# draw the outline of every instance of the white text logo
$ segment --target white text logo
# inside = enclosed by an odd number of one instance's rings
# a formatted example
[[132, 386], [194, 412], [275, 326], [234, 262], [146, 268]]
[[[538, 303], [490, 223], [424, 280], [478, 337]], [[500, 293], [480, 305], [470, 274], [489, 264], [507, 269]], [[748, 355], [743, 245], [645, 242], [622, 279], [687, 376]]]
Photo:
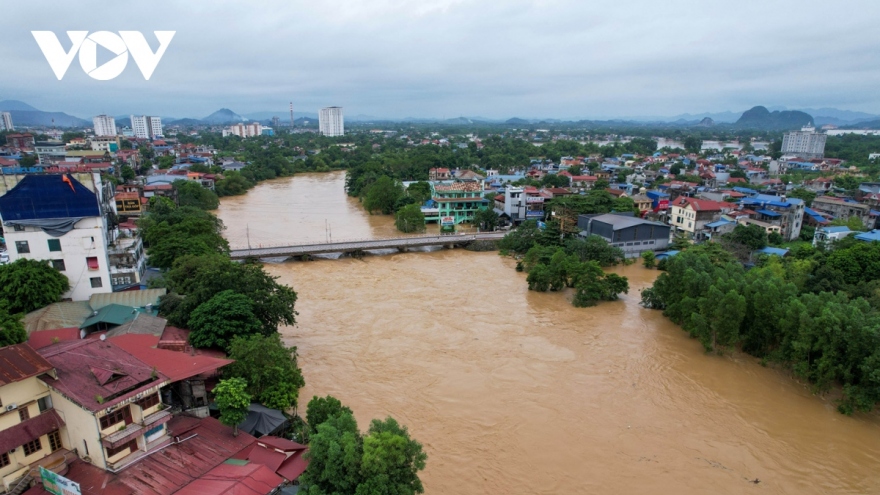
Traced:
[[[118, 35], [107, 31], [100, 31], [90, 34], [86, 31], [66, 31], [71, 43], [70, 51], [65, 51], [56, 35], [50, 31], [31, 31], [58, 80], [63, 78], [75, 55], [79, 52], [79, 61], [82, 68], [93, 79], [105, 81], [113, 79], [122, 73], [127, 64], [130, 53], [145, 79], [149, 80], [176, 32], [172, 31], [153, 31], [159, 42], [159, 46], [156, 52], [152, 51], [143, 34], [137, 31], [120, 31]], [[97, 67], [97, 49], [98, 45], [115, 54], [115, 58]]]

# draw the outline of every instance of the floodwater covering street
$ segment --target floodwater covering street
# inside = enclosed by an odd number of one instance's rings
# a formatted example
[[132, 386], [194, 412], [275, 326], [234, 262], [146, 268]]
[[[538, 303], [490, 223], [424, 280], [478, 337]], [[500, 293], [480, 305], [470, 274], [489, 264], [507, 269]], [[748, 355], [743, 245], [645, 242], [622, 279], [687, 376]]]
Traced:
[[[581, 310], [570, 305], [571, 294], [529, 292], [513, 261], [495, 254], [453, 250], [266, 265], [268, 271], [297, 291], [298, 326], [281, 329], [284, 337], [298, 348], [306, 383], [299, 402], [302, 409], [313, 395], [333, 395], [352, 408], [363, 431], [371, 419], [394, 415], [424, 447], [429, 459], [421, 476], [428, 494], [596, 494], [880, 493], [880, 422], [875, 415], [841, 416], [831, 401], [815, 395], [784, 371], [763, 367], [753, 358], [741, 354], [721, 357], [703, 353], [701, 345], [660, 314], [639, 306], [639, 290], [649, 286], [659, 272], [635, 265], [613, 269], [630, 280], [630, 292], [620, 300]], [[391, 217], [367, 215], [343, 190], [344, 173], [306, 174], [261, 184], [242, 197], [223, 198], [218, 212], [233, 247], [290, 242], [321, 242], [331, 235], [339, 240], [396, 236]]]

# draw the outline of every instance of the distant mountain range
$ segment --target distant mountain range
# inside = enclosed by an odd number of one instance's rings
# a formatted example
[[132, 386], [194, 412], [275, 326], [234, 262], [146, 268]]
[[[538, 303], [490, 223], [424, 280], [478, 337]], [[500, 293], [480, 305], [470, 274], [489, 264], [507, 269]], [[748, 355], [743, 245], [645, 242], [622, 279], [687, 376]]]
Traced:
[[[450, 125], [501, 124], [521, 126], [536, 125], [548, 125], [566, 122], [601, 125], [631, 125], [642, 126], [657, 124], [674, 126], [721, 125], [767, 129], [785, 129], [801, 127], [806, 122], [819, 126], [831, 124], [843, 127], [877, 128], [880, 116], [863, 112], [826, 108], [792, 110], [779, 106], [758, 106], [744, 112], [687, 113], [671, 116], [640, 116], [620, 118], [588, 119], [573, 119], [525, 118], [517, 116], [509, 119], [495, 119], [477, 116], [464, 116], [452, 118], [388, 118], [362, 114], [346, 115], [346, 121], [363, 123], [376, 122], [401, 122], [429, 124], [433, 123]], [[91, 119], [84, 119], [61, 112], [45, 112], [19, 100], [0, 100], [0, 111], [9, 111], [12, 115], [14, 124], [23, 127], [92, 127]], [[163, 125], [194, 126], [212, 125], [216, 126], [251, 121], [257, 121], [265, 125], [271, 125], [273, 117], [278, 117], [283, 125], [289, 125], [289, 111], [263, 111], [247, 113], [238, 113], [228, 108], [223, 108], [203, 118], [181, 118], [162, 116]], [[316, 122], [319, 116], [314, 112], [295, 112], [296, 125]], [[130, 115], [116, 116], [117, 127], [131, 127]]]

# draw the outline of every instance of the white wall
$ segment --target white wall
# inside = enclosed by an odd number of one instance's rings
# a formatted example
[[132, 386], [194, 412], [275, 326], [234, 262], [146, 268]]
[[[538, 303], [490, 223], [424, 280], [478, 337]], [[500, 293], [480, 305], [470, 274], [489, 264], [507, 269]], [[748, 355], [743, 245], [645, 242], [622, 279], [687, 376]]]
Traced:
[[[88, 217], [78, 222], [73, 230], [60, 237], [61, 251], [50, 251], [48, 241], [55, 238], [35, 227], [26, 227], [24, 231], [16, 231], [11, 227], [4, 228], [9, 255], [12, 262], [20, 258], [40, 260], [64, 260], [64, 269], [62, 273], [68, 277], [72, 289], [61, 297], [79, 301], [88, 300], [92, 294], [112, 292], [109, 270], [109, 264], [105, 244], [105, 229], [102, 217]], [[16, 241], [27, 241], [30, 253], [18, 253]], [[89, 270], [87, 262], [87, 257], [98, 257], [98, 270]], [[100, 287], [92, 287], [91, 278], [100, 278]]]

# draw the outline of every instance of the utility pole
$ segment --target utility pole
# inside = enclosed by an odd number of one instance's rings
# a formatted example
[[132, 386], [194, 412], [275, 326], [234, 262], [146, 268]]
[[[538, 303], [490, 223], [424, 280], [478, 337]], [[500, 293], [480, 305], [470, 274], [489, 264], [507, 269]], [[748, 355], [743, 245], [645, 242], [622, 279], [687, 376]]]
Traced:
[[293, 129], [295, 125], [294, 122], [294, 118], [293, 105], [291, 100], [290, 105], [290, 115], [291, 129]]
[[246, 232], [248, 247], [249, 251], [251, 248], [251, 246], [249, 236], [249, 224], [246, 224]]

